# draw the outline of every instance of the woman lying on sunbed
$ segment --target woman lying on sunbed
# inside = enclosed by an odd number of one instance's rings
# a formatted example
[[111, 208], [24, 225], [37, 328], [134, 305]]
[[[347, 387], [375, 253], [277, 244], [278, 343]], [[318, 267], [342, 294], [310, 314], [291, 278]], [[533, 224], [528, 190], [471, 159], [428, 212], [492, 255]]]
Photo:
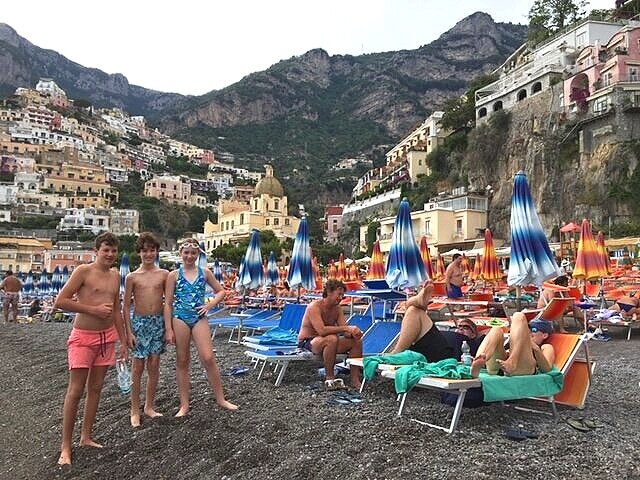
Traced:
[[489, 374], [495, 375], [501, 370], [507, 375], [513, 376], [522, 375], [530, 375], [539, 372], [545, 373], [552, 369], [555, 359], [555, 352], [553, 346], [545, 342], [553, 330], [553, 326], [550, 322], [542, 320], [534, 320], [528, 325], [525, 315], [519, 311], [512, 316], [509, 343], [511, 348], [507, 351], [504, 347], [504, 339], [502, 327], [493, 327], [480, 346], [477, 354], [472, 363], [471, 371], [472, 377], [478, 377], [480, 371], [485, 365]]

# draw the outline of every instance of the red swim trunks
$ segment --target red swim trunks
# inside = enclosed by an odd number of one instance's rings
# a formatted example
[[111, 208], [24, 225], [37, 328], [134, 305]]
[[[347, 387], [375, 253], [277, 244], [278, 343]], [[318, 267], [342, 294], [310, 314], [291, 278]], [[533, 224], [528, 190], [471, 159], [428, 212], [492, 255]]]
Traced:
[[115, 365], [116, 356], [115, 353], [115, 344], [118, 339], [117, 329], [113, 326], [106, 330], [86, 330], [74, 328], [72, 330], [67, 343], [68, 349], [68, 357], [69, 369], [84, 368], [90, 368], [94, 366], [111, 366]]

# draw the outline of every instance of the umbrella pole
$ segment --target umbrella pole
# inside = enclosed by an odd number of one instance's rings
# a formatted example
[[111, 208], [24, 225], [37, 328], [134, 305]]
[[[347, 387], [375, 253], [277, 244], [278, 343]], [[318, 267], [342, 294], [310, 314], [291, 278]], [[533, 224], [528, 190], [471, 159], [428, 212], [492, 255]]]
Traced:
[[521, 286], [517, 285], [516, 288], [516, 311], [518, 311], [518, 312], [522, 310], [521, 305]]

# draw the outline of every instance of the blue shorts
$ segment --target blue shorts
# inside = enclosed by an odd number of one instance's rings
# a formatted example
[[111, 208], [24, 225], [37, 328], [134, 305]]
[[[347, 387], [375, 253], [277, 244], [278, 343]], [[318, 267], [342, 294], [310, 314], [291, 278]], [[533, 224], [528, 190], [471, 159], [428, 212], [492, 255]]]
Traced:
[[136, 344], [132, 356], [135, 358], [146, 358], [151, 355], [158, 355], [165, 352], [165, 340], [164, 338], [165, 332], [163, 315], [159, 314], [149, 315], [136, 315], [134, 314], [131, 321], [132, 325], [132, 331], [136, 338]]
[[447, 297], [450, 298], [461, 298], [464, 296], [461, 287], [453, 284], [448, 284], [447, 293]]

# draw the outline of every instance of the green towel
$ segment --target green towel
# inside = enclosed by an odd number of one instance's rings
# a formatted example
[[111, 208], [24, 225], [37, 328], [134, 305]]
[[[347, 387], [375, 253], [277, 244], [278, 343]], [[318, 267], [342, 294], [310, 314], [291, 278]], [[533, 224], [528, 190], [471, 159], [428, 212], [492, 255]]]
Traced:
[[424, 361], [415, 362], [411, 365], [404, 366], [397, 370], [395, 374], [395, 388], [397, 393], [400, 394], [407, 392], [417, 384], [423, 376], [428, 376], [455, 379], [468, 379], [472, 378], [469, 366], [461, 365], [456, 359], [450, 358], [433, 363], [428, 363]]
[[531, 375], [509, 376], [489, 375], [485, 370], [481, 371], [479, 378], [481, 379], [484, 396], [484, 401], [489, 402], [520, 399], [528, 397], [551, 396], [556, 394], [563, 390], [563, 374], [554, 367], [550, 372]]
[[363, 360], [363, 371], [365, 380], [370, 380], [374, 377], [379, 364], [404, 365], [409, 365], [419, 361], [422, 362], [426, 362], [426, 358], [422, 354], [409, 350], [405, 350], [405, 351], [393, 354], [389, 354], [364, 357]]

